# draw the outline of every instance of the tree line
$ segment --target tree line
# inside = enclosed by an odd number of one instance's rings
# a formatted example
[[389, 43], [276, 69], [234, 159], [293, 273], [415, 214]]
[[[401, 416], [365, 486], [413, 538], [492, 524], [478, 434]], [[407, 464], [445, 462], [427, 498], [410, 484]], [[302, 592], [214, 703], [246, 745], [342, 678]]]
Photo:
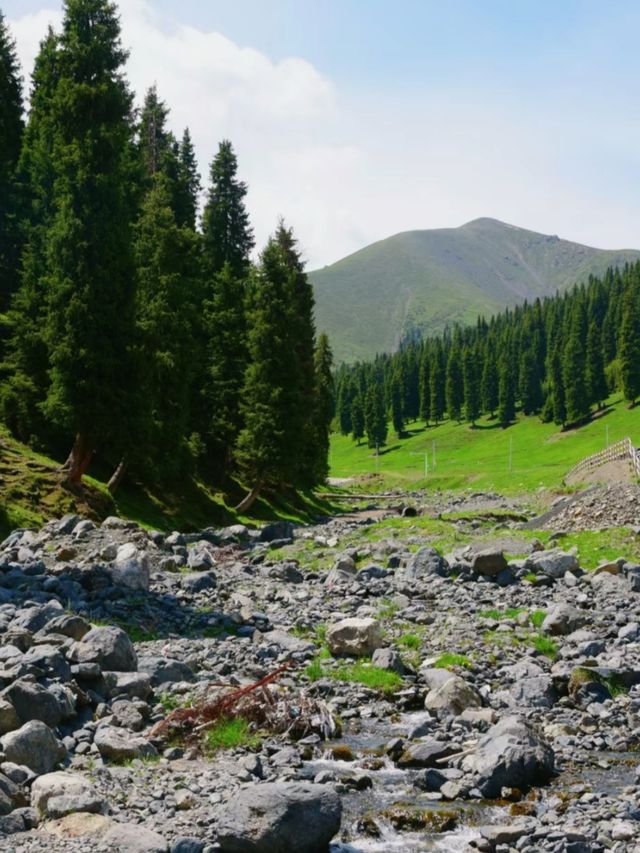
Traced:
[[128, 471], [142, 481], [161, 483], [195, 475], [216, 484], [233, 475], [249, 489], [244, 510], [265, 487], [310, 487], [326, 478], [330, 423], [333, 416], [332, 356], [327, 336], [315, 334], [313, 294], [293, 231], [281, 221], [256, 262], [251, 262], [254, 238], [245, 203], [247, 185], [239, 179], [237, 159], [231, 143], [223, 139], [212, 161], [201, 216], [198, 205], [202, 190], [189, 129], [178, 139], [167, 127], [169, 110], [153, 86], [147, 93], [141, 110], [134, 109], [116, 6], [107, 0], [66, 0], [61, 32], [49, 30], [40, 47], [32, 76], [27, 120], [15, 44], [0, 12], [0, 414], [13, 435], [37, 448], [68, 457], [62, 471], [70, 484], [79, 483], [94, 458], [113, 469], [112, 491]]
[[421, 418], [427, 426], [438, 424], [445, 418], [474, 426], [482, 414], [494, 418], [505, 429], [514, 421], [517, 409], [565, 428], [580, 424], [617, 389], [632, 406], [640, 396], [640, 262], [620, 269], [609, 269], [602, 278], [593, 277], [565, 293], [509, 309], [487, 320], [480, 317], [475, 326], [448, 328], [443, 334], [405, 343], [397, 353], [377, 356], [373, 361], [340, 367], [336, 373], [336, 429], [359, 442], [366, 437], [369, 447], [380, 447], [386, 442], [389, 420], [398, 436], [402, 436], [407, 423]]

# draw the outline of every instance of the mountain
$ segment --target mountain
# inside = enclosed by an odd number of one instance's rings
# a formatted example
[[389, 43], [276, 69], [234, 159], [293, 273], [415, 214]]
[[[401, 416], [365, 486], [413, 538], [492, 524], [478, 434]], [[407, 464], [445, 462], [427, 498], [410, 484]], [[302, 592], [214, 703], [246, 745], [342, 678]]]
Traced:
[[640, 250], [601, 250], [517, 227], [489, 218], [480, 218], [456, 228], [403, 232], [368, 246], [327, 267], [310, 273], [315, 292], [317, 329], [329, 333], [337, 362], [368, 358], [379, 352], [395, 350], [405, 335], [414, 331], [437, 332], [454, 323], [474, 323], [479, 313], [488, 316], [506, 307], [564, 290], [594, 274], [601, 275], [607, 268], [640, 259]]

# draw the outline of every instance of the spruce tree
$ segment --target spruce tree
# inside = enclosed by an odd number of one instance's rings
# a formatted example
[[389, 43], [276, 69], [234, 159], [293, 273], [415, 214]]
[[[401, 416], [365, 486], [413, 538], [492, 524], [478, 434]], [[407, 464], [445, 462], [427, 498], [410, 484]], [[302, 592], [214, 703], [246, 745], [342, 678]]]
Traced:
[[333, 358], [328, 336], [324, 333], [319, 335], [315, 351], [315, 392], [314, 423], [316, 436], [313, 448], [314, 456], [314, 483], [324, 483], [329, 473], [329, 457], [331, 425], [334, 415], [334, 387], [332, 371]]
[[463, 378], [465, 419], [475, 426], [475, 422], [478, 418], [480, 414], [480, 385], [478, 377], [477, 361], [474, 353], [470, 347], [465, 347], [462, 360]]
[[420, 404], [419, 413], [421, 419], [425, 421], [425, 425], [429, 427], [429, 422], [431, 414], [431, 399], [430, 376], [431, 369], [428, 351], [426, 345], [423, 349], [422, 357], [420, 363], [419, 390]]
[[460, 421], [463, 401], [463, 390], [461, 356], [456, 346], [452, 346], [447, 362], [445, 391], [447, 410], [450, 419]]
[[564, 348], [562, 362], [562, 374], [565, 399], [566, 416], [567, 422], [571, 424], [579, 422], [589, 415], [590, 407], [590, 402], [586, 384], [586, 359], [583, 341], [584, 340], [580, 312], [576, 309], [570, 319], [568, 338]]
[[247, 272], [250, 254], [254, 244], [253, 235], [245, 205], [247, 186], [237, 178], [237, 159], [230, 141], [226, 140], [220, 143], [219, 149], [210, 167], [210, 181], [203, 213], [202, 228], [208, 275], [218, 273], [227, 262], [233, 276], [241, 279]]
[[352, 400], [350, 417], [352, 426], [352, 435], [358, 446], [365, 435], [365, 421], [364, 408], [361, 396], [359, 392]]
[[351, 379], [347, 374], [339, 385], [336, 402], [336, 412], [339, 432], [343, 435], [349, 435], [352, 431], [352, 408], [355, 393]]
[[146, 196], [135, 230], [134, 254], [137, 280], [136, 310], [140, 397], [145, 415], [141, 420], [140, 434], [134, 436], [127, 456], [152, 474], [156, 481], [167, 480], [185, 474], [188, 460], [189, 403], [195, 365], [199, 352], [194, 333], [198, 301], [197, 237], [188, 229], [178, 227], [171, 205], [171, 194], [168, 180], [162, 174], [156, 174], [151, 191]]
[[430, 414], [436, 425], [443, 419], [445, 406], [445, 373], [442, 350], [439, 340], [435, 341], [430, 368]]
[[508, 356], [503, 356], [499, 370], [498, 411], [497, 417], [500, 424], [503, 428], [507, 427], [515, 418], [515, 384], [512, 365]]
[[397, 369], [391, 378], [390, 395], [390, 400], [391, 418], [393, 426], [398, 438], [401, 438], [404, 433], [403, 402], [403, 386], [402, 375]]
[[46, 339], [50, 356], [50, 383], [44, 409], [55, 424], [76, 434], [75, 442], [64, 469], [69, 481], [79, 483], [96, 449], [110, 448], [117, 454], [126, 442], [136, 407], [130, 353], [134, 330], [134, 292], [131, 252], [131, 222], [129, 154], [132, 134], [131, 96], [121, 70], [127, 55], [120, 44], [120, 29], [115, 7], [107, 0], [67, 0], [58, 55], [59, 75], [50, 108], [54, 131], [52, 158], [53, 167], [52, 218], [46, 234], [48, 243], [46, 277], [47, 295]]
[[291, 399], [288, 390], [292, 357], [289, 332], [290, 318], [290, 271], [278, 241], [272, 236], [261, 254], [259, 267], [249, 280], [247, 295], [247, 313], [248, 329], [247, 340], [248, 360], [240, 402], [243, 425], [234, 451], [240, 475], [250, 490], [238, 506], [238, 511], [247, 512], [264, 487], [279, 486], [291, 470], [290, 449], [288, 445], [288, 421], [291, 414], [284, 401]]
[[520, 397], [522, 405], [522, 410], [525, 415], [529, 415], [539, 411], [542, 405], [543, 399], [540, 376], [534, 353], [532, 349], [527, 349], [522, 352], [520, 360], [519, 371], [519, 377]]
[[177, 225], [195, 230], [199, 196], [201, 189], [201, 183], [195, 153], [188, 127], [184, 132], [179, 145], [178, 155], [176, 187], [174, 193], [174, 203]]
[[589, 400], [600, 409], [608, 394], [606, 379], [604, 369], [602, 338], [600, 330], [596, 321], [592, 320], [589, 326], [587, 338], [586, 361], [586, 377]]
[[481, 390], [482, 410], [491, 417], [493, 417], [498, 405], [498, 386], [499, 382], [498, 373], [493, 347], [490, 343], [486, 348], [483, 363], [481, 381]]
[[623, 303], [622, 325], [621, 325], [619, 346], [622, 389], [625, 398], [632, 406], [640, 395], [640, 299], [637, 282], [633, 280], [633, 286], [628, 287]]
[[373, 380], [367, 389], [364, 406], [365, 424], [365, 429], [369, 447], [374, 448], [379, 452], [379, 448], [386, 443], [387, 433], [387, 423], [382, 388], [380, 382]]
[[15, 435], [24, 441], [41, 444], [52, 433], [41, 408], [49, 383], [49, 355], [45, 339], [46, 285], [48, 234], [53, 215], [54, 164], [53, 159], [54, 119], [52, 112], [53, 99], [58, 79], [58, 40], [50, 27], [42, 43], [33, 70], [30, 102], [31, 106], [18, 168], [24, 207], [22, 269], [19, 288], [14, 296], [8, 317], [9, 337], [5, 352], [4, 372], [6, 377], [1, 390], [2, 418]]
[[145, 174], [149, 179], [162, 171], [170, 179], [176, 175], [177, 167], [173, 145], [175, 141], [172, 134], [166, 128], [169, 111], [166, 105], [158, 96], [157, 88], [155, 83], [146, 93], [141, 115], [138, 132], [141, 163]]
[[[206, 448], [205, 460], [208, 473], [218, 478], [228, 470], [235, 442], [243, 425], [240, 396], [245, 379], [248, 357], [246, 342], [245, 293], [253, 239], [245, 206], [246, 185], [237, 180], [237, 162], [230, 143], [224, 142], [211, 166], [211, 179], [202, 220], [202, 263], [205, 306], [202, 320], [205, 351], [200, 378], [195, 382], [200, 391], [194, 403], [194, 429], [203, 435]], [[267, 257], [273, 258], [275, 252], [273, 248]]]
[[20, 242], [19, 235], [20, 200], [16, 171], [21, 148], [23, 129], [23, 110], [21, 80], [15, 45], [0, 10], [0, 314], [7, 309], [11, 294], [17, 290]]
[[562, 352], [559, 340], [551, 353], [548, 374], [548, 392], [551, 402], [551, 411], [553, 420], [557, 425], [564, 426], [567, 420], [564, 383], [562, 367]]

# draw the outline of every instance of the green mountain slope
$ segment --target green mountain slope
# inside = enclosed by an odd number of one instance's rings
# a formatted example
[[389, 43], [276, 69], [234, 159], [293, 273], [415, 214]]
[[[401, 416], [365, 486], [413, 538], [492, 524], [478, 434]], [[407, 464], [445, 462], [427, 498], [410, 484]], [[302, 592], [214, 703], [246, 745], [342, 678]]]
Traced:
[[593, 274], [600, 275], [609, 267], [640, 259], [640, 250], [601, 250], [513, 226], [484, 217], [456, 228], [404, 232], [373, 244], [329, 266], [310, 274], [315, 290], [317, 328], [330, 334], [337, 362], [372, 357], [376, 352], [393, 351], [404, 335], [415, 329], [427, 332], [441, 331], [447, 324], [475, 322], [478, 314], [489, 315], [506, 307], [565, 289]]

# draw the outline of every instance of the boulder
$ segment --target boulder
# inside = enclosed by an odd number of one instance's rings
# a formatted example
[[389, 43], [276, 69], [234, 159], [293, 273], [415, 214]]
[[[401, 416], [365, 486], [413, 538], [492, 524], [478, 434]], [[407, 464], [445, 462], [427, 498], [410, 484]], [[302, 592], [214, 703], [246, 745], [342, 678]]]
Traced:
[[50, 772], [64, 756], [66, 751], [62, 744], [58, 741], [49, 727], [39, 720], [33, 720], [26, 723], [19, 729], [3, 736], [0, 741], [6, 760], [19, 765], [23, 765], [39, 775]]
[[16, 729], [20, 727], [21, 722], [12, 703], [5, 698], [0, 698], [0, 736]]
[[514, 787], [524, 791], [535, 785], [547, 782], [554, 772], [554, 751], [521, 717], [509, 716], [496, 723], [479, 741], [470, 766], [479, 778], [478, 786], [485, 797], [492, 798], [500, 796], [503, 787]]
[[132, 824], [112, 822], [110, 827], [100, 840], [105, 849], [117, 853], [166, 853], [168, 846], [166, 839], [158, 833], [138, 824]]
[[429, 739], [425, 741], [408, 744], [400, 756], [397, 762], [398, 766], [404, 768], [428, 768], [435, 767], [439, 759], [446, 757], [454, 753], [456, 749], [451, 747], [450, 743], [433, 739]]
[[131, 672], [137, 670], [137, 657], [133, 646], [127, 634], [120, 628], [113, 626], [94, 627], [79, 641], [74, 643], [71, 647], [68, 654], [69, 659], [75, 663], [82, 663], [97, 662], [103, 669], [121, 672]]
[[529, 556], [525, 562], [526, 569], [542, 573], [552, 578], [557, 579], [563, 577], [566, 572], [575, 572], [579, 571], [579, 564], [575, 555], [570, 553], [564, 552], [558, 549], [552, 549], [536, 552]]
[[59, 634], [70, 638], [74, 640], [80, 640], [91, 630], [91, 626], [89, 622], [80, 616], [73, 614], [66, 614], [66, 613], [49, 620], [42, 630], [46, 634]]
[[143, 737], [131, 734], [126, 730], [105, 724], [98, 727], [95, 733], [94, 742], [100, 753], [103, 757], [117, 761], [123, 761], [138, 758], [151, 757], [157, 755], [155, 748]]
[[219, 846], [224, 853], [326, 853], [331, 840], [340, 828], [342, 806], [338, 794], [327, 786], [304, 783], [285, 783], [271, 782], [243, 788], [230, 799], [220, 813], [217, 828]]
[[0, 773], [0, 816], [4, 816], [10, 814], [14, 809], [26, 806], [28, 801], [20, 787], [4, 773]]
[[345, 655], [358, 657], [371, 654], [383, 644], [380, 622], [372, 618], [365, 618], [351, 617], [329, 626], [326, 632], [326, 640], [332, 655]]
[[379, 648], [374, 651], [372, 658], [372, 664], [382, 669], [394, 672], [401, 675], [405, 673], [405, 667], [399, 653], [391, 648]]
[[147, 673], [150, 677], [152, 686], [156, 687], [164, 684], [184, 681], [189, 682], [194, 681], [194, 675], [192, 671], [186, 664], [174, 659], [157, 656], [146, 656], [140, 658], [138, 662], [138, 667], [139, 671]]
[[193, 594], [215, 588], [217, 583], [217, 579], [215, 573], [211, 571], [196, 571], [180, 575], [179, 581], [180, 585], [185, 591]]
[[294, 526], [291, 521], [280, 520], [267, 525], [260, 530], [258, 541], [268, 543], [279, 540], [293, 539], [294, 533]]
[[425, 698], [424, 706], [426, 710], [452, 715], [458, 715], [468, 708], [477, 708], [483, 706], [482, 698], [476, 689], [459, 676], [450, 674], [449, 678], [440, 685], [430, 689]]
[[580, 628], [585, 624], [585, 615], [567, 603], [559, 603], [549, 610], [542, 624], [542, 630], [546, 633], [553, 635], [567, 635]]
[[473, 568], [478, 574], [489, 577], [494, 577], [507, 568], [507, 562], [502, 551], [490, 549], [475, 552], [472, 563]]
[[115, 559], [109, 568], [109, 573], [114, 585], [134, 590], [148, 590], [150, 580], [149, 559], [147, 554], [132, 543], [127, 543], [119, 547]]
[[2, 698], [10, 702], [22, 724], [31, 720], [38, 720], [53, 728], [59, 724], [62, 718], [61, 708], [55, 696], [44, 687], [36, 682], [32, 682], [25, 679], [18, 679], [3, 691]]
[[409, 560], [406, 566], [397, 571], [395, 577], [396, 584], [403, 588], [409, 587], [417, 581], [423, 580], [433, 575], [445, 577], [448, 573], [448, 564], [440, 554], [432, 547], [424, 547], [420, 548]]
[[351, 583], [355, 579], [357, 572], [356, 564], [352, 557], [345, 555], [341, 555], [337, 560], [332, 568], [326, 577], [325, 582], [328, 587], [338, 584], [345, 583]]
[[31, 791], [31, 804], [36, 810], [40, 818], [60, 818], [76, 812], [100, 813], [106, 804], [88, 780], [79, 774], [68, 772], [53, 772], [39, 777], [34, 781]]
[[149, 674], [145, 672], [113, 672], [105, 671], [103, 674], [104, 682], [107, 687], [108, 698], [120, 696], [126, 696], [132, 698], [147, 699], [152, 692], [151, 679]]

